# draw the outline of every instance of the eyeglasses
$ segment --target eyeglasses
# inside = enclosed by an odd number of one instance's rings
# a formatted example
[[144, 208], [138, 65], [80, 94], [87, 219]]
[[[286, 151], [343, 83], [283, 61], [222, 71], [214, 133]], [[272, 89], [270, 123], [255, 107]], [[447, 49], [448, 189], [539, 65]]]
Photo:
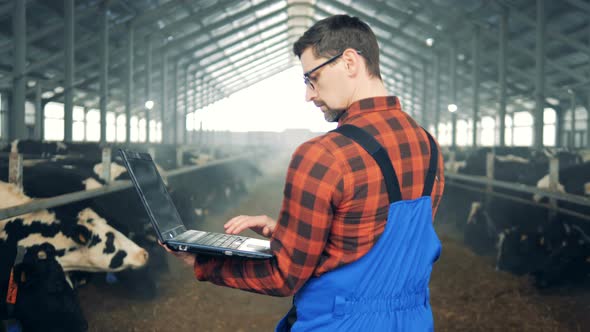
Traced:
[[[344, 52], [342, 52], [332, 57], [323, 63], [310, 70], [309, 71], [304, 73], [304, 81], [305, 85], [309, 87], [311, 90], [315, 90], [315, 87], [311, 79], [311, 74], [312, 74], [320, 69], [325, 66], [335, 61], [340, 57], [342, 56]], [[362, 54], [360, 50], [356, 50], [357, 54]]]

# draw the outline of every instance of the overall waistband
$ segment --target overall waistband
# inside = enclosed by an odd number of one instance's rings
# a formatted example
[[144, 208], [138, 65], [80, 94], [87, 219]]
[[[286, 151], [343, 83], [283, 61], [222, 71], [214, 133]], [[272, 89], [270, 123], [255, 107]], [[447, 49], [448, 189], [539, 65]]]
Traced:
[[334, 307], [333, 312], [335, 317], [341, 317], [347, 314], [372, 313], [383, 312], [390, 312], [401, 311], [429, 305], [429, 291], [412, 294], [406, 294], [398, 297], [376, 298], [366, 298], [348, 299], [342, 296], [336, 296], [334, 299]]

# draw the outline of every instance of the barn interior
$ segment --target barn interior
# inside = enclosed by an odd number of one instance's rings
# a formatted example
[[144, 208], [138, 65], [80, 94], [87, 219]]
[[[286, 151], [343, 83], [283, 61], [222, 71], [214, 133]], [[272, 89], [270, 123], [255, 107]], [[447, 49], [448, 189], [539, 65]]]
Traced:
[[[119, 148], [149, 154], [154, 159], [183, 221], [191, 228], [223, 233], [223, 224], [238, 214], [279, 216], [289, 160], [297, 146], [330, 130], [290, 118], [289, 108], [272, 94], [285, 93], [304, 101], [306, 87], [299, 80], [294, 88], [275, 77], [302, 73], [299, 59], [293, 54], [292, 45], [312, 24], [331, 15], [346, 14], [360, 18], [372, 28], [379, 42], [381, 76], [389, 94], [397, 96], [404, 111], [435, 137], [444, 153], [445, 190], [433, 224], [444, 248], [430, 279], [431, 302], [436, 331], [590, 331], [590, 157], [590, 2], [586, 0], [345, 0], [1, 0], [0, 7], [0, 293], [5, 302], [0, 305], [0, 331], [53, 331], [46, 322], [60, 321], [58, 331], [269, 331], [290, 310], [293, 298], [264, 296], [197, 281], [192, 270], [159, 247], [150, 220], [123, 167]], [[109, 251], [106, 238], [77, 261], [66, 264], [54, 257], [60, 253], [38, 246], [21, 253], [13, 232], [37, 226], [23, 216], [42, 215], [48, 223], [73, 212], [76, 223], [87, 214], [86, 223], [114, 235], [117, 248], [130, 241], [118, 266], [100, 265], [100, 250]], [[71, 251], [97, 244], [82, 233], [75, 233]], [[16, 304], [9, 301], [13, 274], [22, 278]], [[267, 96], [236, 100], [264, 82]], [[268, 124], [274, 117], [255, 112], [269, 104], [278, 116], [277, 128]], [[49, 238], [57, 232], [49, 227], [29, 232]], [[317, 108], [315, 115], [308, 121], [325, 122]], [[262, 237], [250, 230], [246, 236]]]

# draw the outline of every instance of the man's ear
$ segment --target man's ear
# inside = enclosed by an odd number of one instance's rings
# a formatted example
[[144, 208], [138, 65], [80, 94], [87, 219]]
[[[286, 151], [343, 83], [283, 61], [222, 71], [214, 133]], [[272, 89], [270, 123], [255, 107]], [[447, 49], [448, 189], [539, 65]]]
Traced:
[[342, 57], [349, 75], [356, 76], [359, 71], [361, 66], [362, 66], [360, 55], [358, 55], [356, 51], [352, 49], [346, 49], [343, 53]]

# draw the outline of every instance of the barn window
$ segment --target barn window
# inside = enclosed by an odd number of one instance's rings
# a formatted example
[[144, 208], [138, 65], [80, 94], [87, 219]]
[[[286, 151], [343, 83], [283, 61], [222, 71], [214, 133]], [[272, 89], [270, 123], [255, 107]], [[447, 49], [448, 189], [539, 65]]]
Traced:
[[161, 142], [160, 143], [164, 140], [162, 140], [162, 122], [157, 120], [155, 130], [155, 135], [157, 139], [157, 142]]
[[481, 124], [480, 131], [481, 135], [479, 145], [484, 146], [493, 146], [495, 143], [495, 119], [489, 116], [484, 116], [481, 120]]
[[149, 128], [150, 132], [150, 142], [157, 142], [158, 140], [157, 134], [156, 131], [156, 121], [154, 120], [150, 120], [150, 124]]
[[116, 119], [116, 138], [117, 142], [124, 142], [126, 139], [126, 118], [125, 114], [119, 114]]
[[[512, 146], [513, 144], [513, 115], [506, 115], [505, 118], [505, 145], [508, 146]], [[498, 129], [499, 131], [499, 127], [498, 125]]]
[[460, 119], [461, 120], [457, 120], [456, 133], [456, 142], [458, 146], [466, 146], [468, 145], [470, 140], [469, 133], [470, 132], [469, 128], [469, 124], [466, 120]]
[[130, 120], [130, 141], [133, 142], [138, 142], [139, 140], [139, 120], [137, 116], [132, 116]]
[[106, 117], [106, 141], [110, 142], [114, 142], [116, 139], [116, 116], [114, 112], [107, 112]]
[[51, 141], [62, 141], [64, 138], [64, 104], [55, 102], [50, 102], [45, 105], [45, 115], [44, 124], [45, 128], [44, 133], [44, 139]]
[[532, 129], [533, 121], [533, 117], [530, 112], [515, 112], [514, 115], [513, 131], [514, 133], [513, 140], [514, 146], [531, 146], [533, 137], [533, 127]]
[[73, 118], [72, 133], [72, 137], [73, 141], [85, 141], [85, 111], [83, 107], [77, 106], [73, 106]]
[[556, 142], [556, 113], [554, 109], [550, 108], [545, 108], [543, 116], [544, 121], [543, 134], [543, 146], [555, 146]]
[[194, 113], [188, 113], [186, 117], [186, 130], [189, 131], [189, 132], [193, 130], [194, 126], [194, 122], [193, 117], [194, 117]]
[[35, 106], [32, 102], [26, 101], [25, 104], [25, 124], [28, 126], [34, 126], [35, 124]]
[[97, 109], [91, 109], [87, 112], [86, 119], [86, 141], [93, 141], [98, 142], [100, 139], [100, 111]]
[[146, 140], [146, 120], [145, 118], [141, 118], [138, 122], [139, 132], [139, 141], [141, 142], [145, 142]]
[[572, 119], [572, 111], [570, 110], [566, 111], [563, 118], [563, 130], [562, 143], [564, 146], [577, 147], [581, 147], [585, 146], [586, 129], [587, 115], [586, 109], [580, 106], [575, 109], [574, 117]]
[[438, 136], [439, 144], [449, 146], [451, 143], [451, 124], [449, 123], [441, 123], [443, 122], [439, 123], [439, 129]]

